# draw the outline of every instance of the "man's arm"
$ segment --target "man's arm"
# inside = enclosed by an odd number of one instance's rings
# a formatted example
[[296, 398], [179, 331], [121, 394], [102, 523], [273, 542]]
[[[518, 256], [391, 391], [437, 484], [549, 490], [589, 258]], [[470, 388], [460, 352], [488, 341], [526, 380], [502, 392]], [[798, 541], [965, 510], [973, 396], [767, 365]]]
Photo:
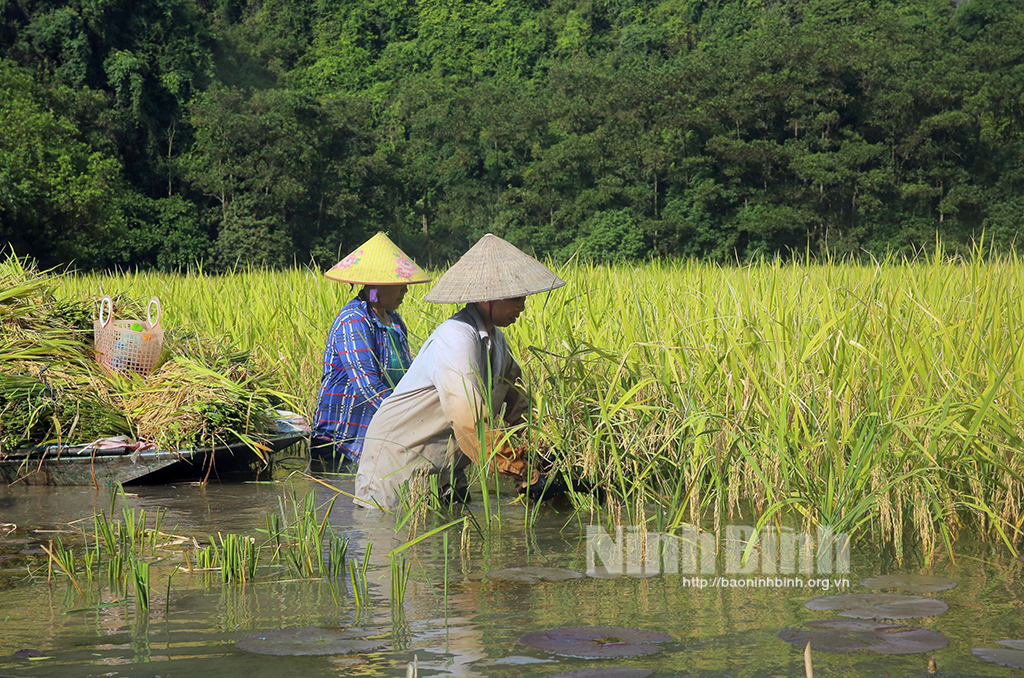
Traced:
[[502, 378], [509, 386], [503, 402], [505, 423], [510, 426], [514, 426], [525, 423], [525, 415], [529, 407], [529, 400], [521, 386], [522, 378], [522, 372], [520, 367], [513, 357], [509, 355], [510, 364]]

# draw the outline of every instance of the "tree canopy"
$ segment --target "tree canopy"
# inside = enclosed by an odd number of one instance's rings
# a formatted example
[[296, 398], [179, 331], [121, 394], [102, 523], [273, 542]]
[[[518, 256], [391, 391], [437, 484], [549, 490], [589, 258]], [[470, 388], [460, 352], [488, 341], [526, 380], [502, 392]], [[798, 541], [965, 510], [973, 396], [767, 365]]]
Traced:
[[83, 268], [130, 266], [172, 269], [200, 261], [216, 269], [247, 262], [277, 266], [314, 259], [328, 265], [380, 229], [422, 263], [437, 265], [458, 255], [483, 233], [493, 232], [538, 255], [566, 258], [578, 253], [604, 262], [675, 254], [722, 260], [791, 253], [878, 253], [927, 246], [938, 238], [955, 247], [981, 235], [1002, 247], [1015, 247], [1024, 213], [1024, 4], [1011, 0], [319, 0], [17, 0], [0, 6], [0, 242], [47, 265], [72, 262]]

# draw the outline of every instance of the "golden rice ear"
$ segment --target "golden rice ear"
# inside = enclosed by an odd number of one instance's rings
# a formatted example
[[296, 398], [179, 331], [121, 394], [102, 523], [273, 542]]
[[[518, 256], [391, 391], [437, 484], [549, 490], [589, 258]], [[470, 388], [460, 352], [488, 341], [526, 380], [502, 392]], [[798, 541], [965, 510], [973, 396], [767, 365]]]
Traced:
[[434, 303], [469, 303], [514, 298], [552, 290], [567, 284], [553, 272], [534, 258], [524, 253], [510, 243], [492, 234], [486, 234], [446, 272], [424, 299]]

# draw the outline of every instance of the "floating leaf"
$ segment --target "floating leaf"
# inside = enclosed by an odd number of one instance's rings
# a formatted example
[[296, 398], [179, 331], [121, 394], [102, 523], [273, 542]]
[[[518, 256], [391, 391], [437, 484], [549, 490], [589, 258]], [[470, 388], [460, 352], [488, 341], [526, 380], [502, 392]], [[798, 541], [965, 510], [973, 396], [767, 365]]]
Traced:
[[778, 638], [803, 648], [809, 641], [813, 650], [818, 651], [848, 653], [860, 651], [890, 655], [923, 653], [940, 649], [948, 645], [948, 639], [933, 631], [913, 626], [867, 621], [841, 620], [820, 620], [806, 623], [807, 629], [786, 629], [778, 633]]
[[615, 627], [570, 627], [527, 633], [519, 639], [525, 645], [563, 656], [582, 658], [617, 658], [653, 654], [663, 649], [651, 644], [672, 641], [671, 637], [660, 633], [641, 630]]
[[999, 648], [972, 648], [972, 653], [977, 657], [986, 661], [1018, 669], [1024, 669], [1024, 640], [1004, 640], [996, 642], [1011, 649]]
[[935, 616], [943, 613], [948, 610], [948, 605], [938, 599], [918, 596], [890, 594], [848, 594], [818, 598], [805, 603], [805, 607], [812, 610], [820, 610], [839, 611], [840, 616], [857, 619], [900, 619]]

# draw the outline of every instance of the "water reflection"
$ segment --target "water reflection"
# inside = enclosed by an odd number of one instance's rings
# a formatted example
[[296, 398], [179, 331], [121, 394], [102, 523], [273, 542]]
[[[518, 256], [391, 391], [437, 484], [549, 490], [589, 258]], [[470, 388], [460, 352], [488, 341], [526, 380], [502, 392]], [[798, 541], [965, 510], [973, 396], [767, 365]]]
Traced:
[[[401, 676], [415, 655], [423, 675], [538, 677], [611, 663], [552, 656], [517, 643], [525, 632], [564, 626], [605, 625], [657, 630], [675, 638], [661, 654], [613, 662], [617, 666], [654, 668], [654, 677], [687, 674], [700, 678], [794, 676], [804, 673], [800, 651], [775, 637], [778, 630], [834, 615], [805, 609], [804, 602], [830, 592], [807, 588], [694, 588], [683, 576], [666, 575], [643, 579], [581, 579], [532, 585], [487, 580], [485, 573], [493, 569], [531, 565], [586, 569], [584, 534], [564, 513], [543, 512], [533, 532], [523, 532], [521, 508], [503, 506], [504, 528], [484, 536], [473, 527], [451, 532], [446, 552], [440, 538], [430, 538], [401, 554], [412, 567], [404, 605], [395, 610], [390, 603], [390, 552], [414, 536], [407, 526], [395, 534], [394, 519], [358, 508], [342, 497], [333, 506], [329, 521], [351, 539], [348, 555], [362, 561], [367, 543], [373, 543], [366, 575], [371, 603], [357, 610], [349, 581], [265, 580], [243, 587], [223, 587], [215, 574], [174, 573], [169, 601], [165, 590], [175, 557], [153, 564], [153, 603], [148, 615], [139, 614], [129, 602], [130, 592], [78, 595], [61, 576], [47, 583], [45, 558], [21, 551], [52, 538], [55, 529], [72, 536], [95, 511], [110, 511], [111, 495], [90, 489], [30, 487], [0, 490], [0, 522], [19, 524], [18, 530], [0, 542], [0, 674], [22, 676], [267, 676]], [[997, 545], [962, 545], [956, 562], [941, 557], [934, 564], [906, 563], [902, 569], [956, 579], [957, 587], [932, 594], [951, 605], [946, 615], [910, 622], [945, 634], [951, 645], [934, 654], [941, 670], [997, 676], [1020, 674], [973, 658], [969, 649], [1024, 636], [1021, 620], [1021, 565]], [[313, 492], [322, 505], [333, 495], [320, 484], [298, 477], [283, 483], [129, 488], [128, 505], [152, 512], [166, 508], [165, 531], [198, 535], [259, 530], [288, 494]], [[295, 626], [349, 626], [358, 624], [390, 634], [392, 649], [354, 657], [262, 657], [236, 649], [235, 641], [259, 629]], [[888, 657], [816, 653], [815, 670], [820, 676], [909, 676], [926, 671], [927, 655]], [[849, 592], [870, 592], [855, 581], [901, 569], [871, 548], [853, 547]], [[28, 660], [12, 656], [22, 648], [40, 649], [49, 659]], [[351, 491], [351, 480], [332, 478], [343, 489]]]

